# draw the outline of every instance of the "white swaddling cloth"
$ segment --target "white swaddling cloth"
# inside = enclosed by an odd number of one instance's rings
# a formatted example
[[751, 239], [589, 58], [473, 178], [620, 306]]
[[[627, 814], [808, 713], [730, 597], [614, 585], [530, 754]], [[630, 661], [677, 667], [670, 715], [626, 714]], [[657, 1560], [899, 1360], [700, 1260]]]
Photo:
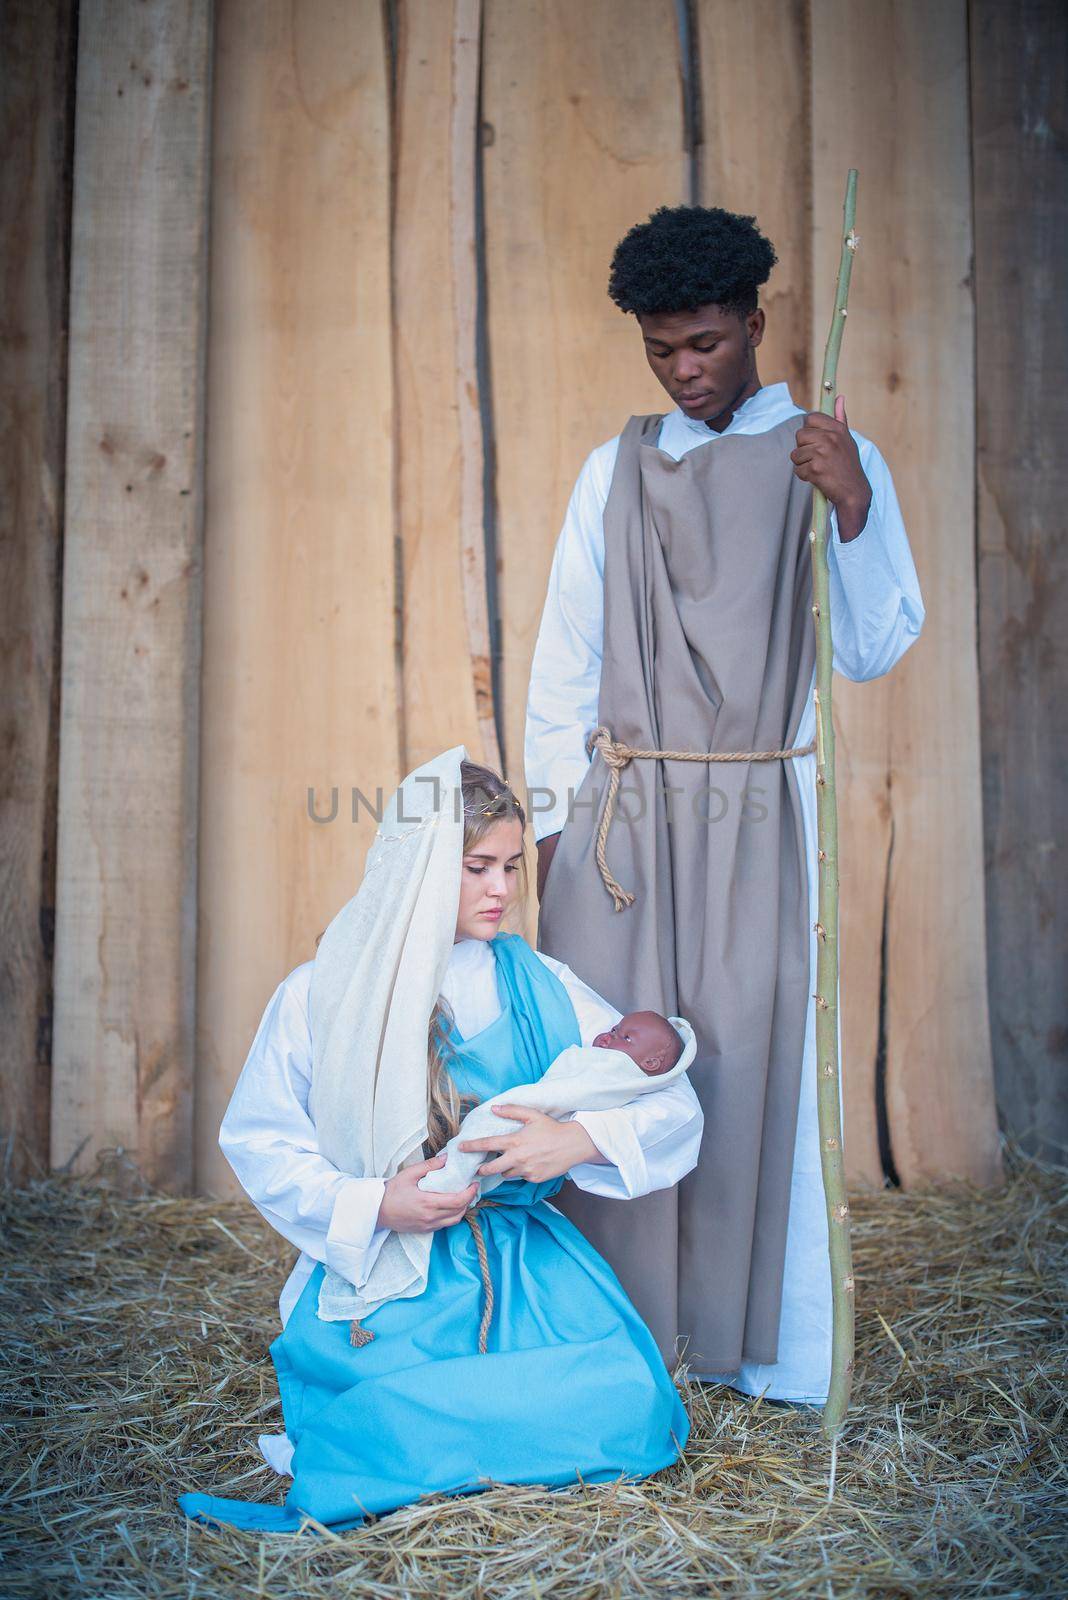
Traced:
[[[464, 1118], [459, 1131], [445, 1146], [446, 1164], [427, 1173], [417, 1184], [423, 1191], [452, 1192], [466, 1188], [475, 1178], [478, 1168], [491, 1158], [487, 1152], [462, 1151], [460, 1143], [499, 1135], [514, 1136], [520, 1125], [514, 1120], [495, 1115], [492, 1106], [512, 1103], [562, 1119], [576, 1112], [613, 1109], [666, 1085], [688, 1069], [696, 1054], [696, 1040], [692, 1027], [684, 1018], [668, 1018], [684, 1042], [679, 1060], [669, 1071], [651, 1076], [622, 1051], [594, 1046], [572, 1046], [559, 1053], [539, 1081], [515, 1086], [474, 1107]], [[480, 1193], [488, 1193], [505, 1180], [495, 1173], [480, 1180]]]

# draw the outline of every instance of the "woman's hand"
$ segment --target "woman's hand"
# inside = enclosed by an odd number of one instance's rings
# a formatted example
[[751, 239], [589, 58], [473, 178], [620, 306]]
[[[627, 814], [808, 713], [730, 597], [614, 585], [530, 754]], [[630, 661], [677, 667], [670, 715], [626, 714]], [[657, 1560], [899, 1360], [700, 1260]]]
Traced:
[[581, 1124], [574, 1122], [562, 1122], [542, 1112], [519, 1106], [503, 1104], [491, 1107], [496, 1115], [524, 1124], [514, 1135], [497, 1135], [461, 1143], [460, 1148], [466, 1151], [500, 1151], [501, 1155], [478, 1168], [479, 1176], [497, 1175], [538, 1183], [550, 1181], [567, 1173], [573, 1166], [589, 1162], [606, 1164], [605, 1159]]
[[444, 1165], [446, 1158], [443, 1152], [433, 1158], [407, 1167], [385, 1182], [385, 1188], [376, 1224], [403, 1234], [442, 1230], [459, 1222], [478, 1194], [478, 1185], [473, 1183], [461, 1191], [442, 1193], [418, 1189], [419, 1180], [429, 1171]]

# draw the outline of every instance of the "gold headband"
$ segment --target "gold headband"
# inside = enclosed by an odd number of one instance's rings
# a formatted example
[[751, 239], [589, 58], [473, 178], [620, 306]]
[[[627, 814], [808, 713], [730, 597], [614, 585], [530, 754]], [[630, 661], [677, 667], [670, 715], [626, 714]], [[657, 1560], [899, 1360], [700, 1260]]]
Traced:
[[498, 796], [487, 806], [479, 809], [478, 815], [489, 816], [499, 813], [509, 801], [518, 809], [518, 802], [509, 788], [502, 794]]

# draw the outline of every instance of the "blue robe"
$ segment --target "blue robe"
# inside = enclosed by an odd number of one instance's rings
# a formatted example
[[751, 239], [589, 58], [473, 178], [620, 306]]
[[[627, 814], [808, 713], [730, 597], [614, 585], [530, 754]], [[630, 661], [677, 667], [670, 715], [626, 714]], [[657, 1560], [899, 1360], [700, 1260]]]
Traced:
[[[305, 1514], [334, 1527], [348, 1527], [432, 1493], [468, 1494], [493, 1482], [552, 1486], [646, 1476], [674, 1462], [689, 1437], [689, 1419], [652, 1338], [605, 1261], [548, 1201], [563, 1181], [538, 1184], [508, 1179], [490, 1195], [495, 1204], [479, 1211], [496, 1298], [486, 1354], [477, 1351], [484, 1291], [474, 1238], [465, 1221], [434, 1233], [427, 1286], [419, 1297], [389, 1301], [363, 1319], [375, 1340], [359, 1349], [349, 1343], [349, 1323], [320, 1321], [317, 1304], [323, 1268], [316, 1267], [271, 1353], [277, 1373], [287, 1434], [294, 1443], [292, 1486], [282, 1507], [187, 1492], [178, 1501], [190, 1518], [267, 1531], [297, 1531]], [[516, 935], [499, 935], [492, 941], [502, 1013], [489, 1026], [465, 1042], [454, 1031], [451, 1071], [460, 1093], [483, 1100], [540, 1077], [561, 1049], [581, 1042], [572, 1004], [562, 983]]]

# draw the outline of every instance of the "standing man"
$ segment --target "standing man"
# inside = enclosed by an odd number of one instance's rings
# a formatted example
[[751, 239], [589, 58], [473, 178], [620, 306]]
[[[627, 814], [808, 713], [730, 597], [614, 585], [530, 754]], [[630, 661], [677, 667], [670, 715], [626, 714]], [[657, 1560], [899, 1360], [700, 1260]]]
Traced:
[[[632, 417], [620, 436], [594, 450], [582, 467], [557, 544], [532, 668], [524, 754], [539, 855], [540, 945], [625, 1011], [636, 1005], [688, 1017], [698, 1033], [698, 1057], [689, 1075], [706, 1113], [701, 1163], [679, 1187], [619, 1205], [569, 1193], [564, 1208], [611, 1263], [669, 1359], [677, 1352], [699, 1376], [723, 1377], [747, 1392], [821, 1405], [830, 1372], [831, 1302], [816, 1113], [813, 1006], [817, 867], [814, 755], [789, 754], [812, 744], [814, 655], [809, 540], [813, 485], [831, 501], [830, 575], [836, 670], [857, 681], [887, 673], [918, 635], [925, 613], [890, 474], [875, 445], [849, 432], [841, 399], [834, 418], [801, 412], [782, 383], [762, 388], [756, 361], [766, 322], [757, 297], [777, 258], [752, 219], [712, 208], [662, 208], [626, 235], [614, 254], [608, 293], [622, 312], [635, 314], [648, 363], [673, 403], [666, 416]], [[614, 747], [674, 753], [629, 759], [598, 864], [597, 839]], [[679, 755], [730, 757], [715, 764]]]

